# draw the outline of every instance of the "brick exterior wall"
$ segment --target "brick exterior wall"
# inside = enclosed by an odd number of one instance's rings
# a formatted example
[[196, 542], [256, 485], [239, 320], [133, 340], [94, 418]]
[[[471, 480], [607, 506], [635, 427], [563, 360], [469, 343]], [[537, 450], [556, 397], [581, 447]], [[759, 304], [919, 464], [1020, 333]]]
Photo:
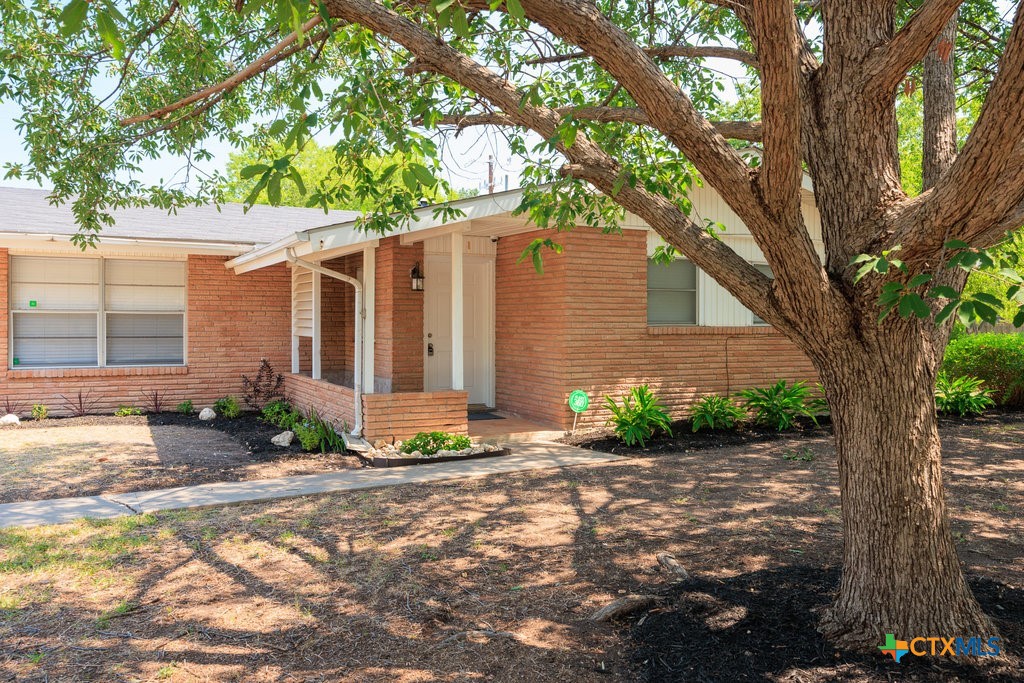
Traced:
[[[352, 284], [321, 274], [321, 369], [323, 377], [351, 387], [354, 382], [354, 358], [355, 290]], [[324, 267], [355, 278], [359, 269], [362, 265], [362, 253], [323, 262]]]
[[422, 242], [402, 247], [399, 236], [392, 236], [381, 240], [376, 252], [375, 364], [376, 386], [378, 392], [421, 392], [424, 386], [423, 348], [424, 292], [411, 290], [410, 272], [417, 262], [423, 265], [424, 251]]
[[363, 396], [364, 416], [364, 435], [367, 440], [383, 439], [387, 441], [406, 439], [422, 431], [443, 431], [458, 434], [468, 434], [467, 406], [468, 394], [462, 391], [428, 392], [380, 394], [368, 394]]
[[581, 426], [602, 426], [610, 414], [602, 407], [604, 394], [619, 398], [633, 386], [649, 383], [675, 418], [684, 417], [693, 400], [708, 393], [730, 393], [749, 386], [763, 386], [783, 378], [813, 380], [817, 377], [811, 363], [795, 346], [768, 327], [648, 327], [646, 319], [646, 233], [627, 230], [621, 235], [604, 235], [597, 229], [579, 228], [558, 238], [566, 246], [563, 255], [545, 254], [545, 274], [537, 275], [529, 261], [514, 263], [525, 246], [542, 232], [499, 239], [497, 263], [497, 408], [546, 424], [570, 428], [573, 416], [567, 405], [568, 392], [578, 388], [591, 396], [591, 409], [579, 417]]
[[354, 391], [350, 388], [300, 375], [285, 374], [284, 390], [285, 396], [293, 406], [308, 414], [310, 408], [315, 409], [320, 416], [334, 423], [339, 431], [345, 424], [351, 430], [355, 422], [354, 409]]
[[171, 409], [179, 402], [190, 398], [197, 407], [209, 405], [217, 398], [230, 394], [241, 395], [241, 374], [255, 374], [261, 358], [267, 358], [279, 372], [287, 370], [290, 364], [290, 275], [286, 266], [281, 265], [242, 275], [235, 275], [224, 267], [225, 258], [213, 256], [189, 256], [187, 268], [187, 367], [165, 367], [56, 369], [8, 369], [8, 251], [0, 248], [0, 299], [3, 303], [1, 346], [3, 362], [0, 372], [0, 398], [7, 397], [27, 410], [35, 403], [46, 404], [54, 415], [68, 414], [62, 397], [88, 391], [88, 398], [95, 401], [93, 413], [110, 413], [120, 404], [146, 407], [145, 391], [158, 390], [164, 394], [163, 404]]

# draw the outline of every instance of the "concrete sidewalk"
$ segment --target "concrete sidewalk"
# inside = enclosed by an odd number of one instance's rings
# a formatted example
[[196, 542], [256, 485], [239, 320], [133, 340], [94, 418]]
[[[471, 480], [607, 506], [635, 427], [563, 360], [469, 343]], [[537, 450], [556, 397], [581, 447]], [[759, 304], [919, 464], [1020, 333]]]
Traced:
[[215, 483], [175, 488], [100, 496], [0, 504], [0, 527], [45, 525], [62, 523], [85, 517], [103, 519], [160, 511], [238, 504], [386, 486], [478, 477], [502, 473], [619, 461], [619, 456], [553, 443], [526, 443], [515, 445], [511, 456], [384, 469], [366, 468], [252, 481]]

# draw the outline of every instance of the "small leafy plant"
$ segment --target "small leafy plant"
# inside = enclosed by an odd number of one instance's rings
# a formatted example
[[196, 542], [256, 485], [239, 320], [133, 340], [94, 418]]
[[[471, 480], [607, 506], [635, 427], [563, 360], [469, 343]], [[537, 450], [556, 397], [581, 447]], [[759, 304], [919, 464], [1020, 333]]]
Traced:
[[295, 425], [303, 421], [303, 416], [291, 406], [289, 402], [283, 399], [278, 399], [266, 404], [263, 409], [261, 415], [263, 420], [282, 429], [289, 430], [293, 430]]
[[996, 404], [990, 390], [983, 388], [984, 381], [978, 378], [966, 376], [951, 378], [944, 372], [940, 372], [937, 378], [935, 393], [936, 405], [939, 412], [962, 416], [977, 415]]
[[90, 398], [90, 391], [79, 391], [73, 396], [61, 395], [63, 407], [74, 417], [81, 417], [87, 415], [95, 406], [99, 399]]
[[184, 415], [191, 415], [194, 411], [194, 406], [192, 400], [185, 400], [177, 405], [176, 411]]
[[227, 396], [216, 400], [213, 407], [217, 414], [228, 419], [234, 419], [240, 416], [241, 412], [241, 408], [237, 399], [233, 396]]
[[38, 421], [47, 419], [49, 412], [48, 407], [43, 404], [36, 404], [32, 406], [31, 413], [32, 418]]
[[618, 405], [611, 397], [605, 396], [605, 407], [613, 414], [608, 422], [612, 425], [615, 433], [628, 447], [638, 444], [642, 447], [660, 430], [672, 437], [670, 418], [647, 384], [632, 389], [629, 395], [623, 397], [622, 406]]
[[433, 432], [420, 432], [402, 444], [401, 451], [408, 454], [418, 451], [424, 455], [433, 455], [442, 450], [456, 451], [471, 447], [471, 441], [469, 437], [464, 435], [457, 435], [445, 432], [437, 431]]
[[293, 429], [304, 450], [308, 452], [335, 453], [344, 452], [345, 448], [344, 440], [331, 423], [320, 416], [315, 409], [311, 409], [308, 418], [295, 424]]
[[738, 406], [730, 397], [711, 394], [703, 397], [691, 408], [692, 428], [694, 433], [704, 428], [713, 429], [732, 429], [744, 420], [746, 415], [743, 409]]
[[125, 417], [138, 415], [142, 415], [142, 410], [138, 408], [130, 406], [122, 405], [115, 410], [114, 415], [117, 417]]
[[164, 404], [166, 397], [164, 392], [162, 392], [158, 389], [151, 389], [153, 390], [143, 391], [142, 394], [145, 400], [147, 411], [152, 414], [158, 414], [163, 412]]
[[801, 449], [790, 449], [783, 453], [782, 457], [784, 460], [793, 461], [812, 462], [815, 460], [815, 456], [813, 452], [810, 448], [805, 447]]
[[251, 379], [244, 375], [242, 376], [243, 396], [245, 403], [255, 410], [260, 410], [271, 400], [281, 396], [281, 389], [284, 379], [280, 373], [276, 373], [267, 359], [262, 359], [257, 374]]
[[774, 428], [780, 432], [794, 427], [798, 418], [803, 417], [809, 418], [817, 425], [817, 415], [824, 409], [824, 402], [819, 398], [813, 398], [811, 389], [803, 382], [797, 382], [789, 387], [784, 379], [768, 388], [751, 388], [737, 393], [742, 400], [743, 407], [752, 414], [756, 423]]

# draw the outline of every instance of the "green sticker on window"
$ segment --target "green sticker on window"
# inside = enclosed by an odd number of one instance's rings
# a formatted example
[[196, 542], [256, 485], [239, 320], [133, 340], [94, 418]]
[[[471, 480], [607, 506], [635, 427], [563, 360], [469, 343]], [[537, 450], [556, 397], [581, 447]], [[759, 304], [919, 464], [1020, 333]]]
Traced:
[[30, 300], [29, 302], [29, 306], [32, 307], [37, 307], [37, 301], [35, 300]]
[[13, 365], [17, 366], [18, 365], [20, 364], [20, 360], [18, 357], [14, 357], [13, 360]]

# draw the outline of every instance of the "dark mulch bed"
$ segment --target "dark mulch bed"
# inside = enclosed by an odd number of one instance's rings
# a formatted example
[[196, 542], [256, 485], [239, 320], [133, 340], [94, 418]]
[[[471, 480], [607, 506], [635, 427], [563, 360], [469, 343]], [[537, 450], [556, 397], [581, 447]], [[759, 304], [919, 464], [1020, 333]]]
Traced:
[[274, 445], [269, 441], [275, 436], [280, 434], [283, 430], [262, 420], [257, 412], [243, 412], [238, 418], [228, 419], [219, 417], [210, 421], [200, 421], [196, 415], [187, 416], [179, 413], [162, 413], [144, 416], [150, 425], [172, 425], [217, 430], [229, 435], [249, 451], [253, 459], [258, 461], [277, 459], [292, 454], [304, 454], [297, 437], [287, 449]]
[[[703, 430], [693, 433], [691, 420], [680, 420], [672, 423], [672, 436], [660, 434], [643, 446], [626, 446], [609, 430], [599, 430], [583, 432], [560, 439], [561, 443], [604, 452], [633, 456], [644, 456], [715, 449], [749, 444], [769, 442], [796, 437], [819, 438], [832, 436], [831, 419], [827, 416], [818, 417], [818, 425], [808, 419], [799, 420], [797, 428], [786, 432], [780, 432], [767, 427], [750, 424], [731, 430]], [[971, 417], [939, 416], [939, 425], [945, 433], [963, 427], [972, 427], [1019, 422], [1024, 419], [1024, 408], [992, 410], [980, 416]]]
[[652, 683], [690, 681], [713, 682], [770, 681], [798, 681], [812, 683], [837, 680], [994, 681], [1022, 681], [1021, 658], [1024, 653], [1024, 591], [983, 578], [969, 580], [974, 593], [987, 613], [995, 616], [1009, 658], [993, 661], [974, 658], [949, 658], [904, 656], [898, 664], [880, 655], [838, 652], [816, 631], [817, 611], [831, 602], [839, 580], [838, 569], [798, 565], [762, 570], [727, 579], [696, 579], [664, 591], [670, 605], [650, 612], [635, 620], [631, 635], [638, 646], [633, 659], [643, 679]]
[[197, 414], [185, 415], [174, 411], [136, 416], [119, 417], [108, 415], [93, 415], [78, 417], [54, 417], [39, 421], [28, 419], [22, 421], [20, 428], [38, 428], [107, 425], [141, 424], [155, 426], [182, 426], [197, 429], [208, 429], [225, 433], [245, 448], [255, 461], [279, 459], [294, 454], [304, 454], [297, 438], [287, 449], [271, 444], [270, 439], [283, 431], [261, 420], [257, 412], [243, 412], [238, 418], [230, 419], [219, 417], [210, 421], [200, 421]]

